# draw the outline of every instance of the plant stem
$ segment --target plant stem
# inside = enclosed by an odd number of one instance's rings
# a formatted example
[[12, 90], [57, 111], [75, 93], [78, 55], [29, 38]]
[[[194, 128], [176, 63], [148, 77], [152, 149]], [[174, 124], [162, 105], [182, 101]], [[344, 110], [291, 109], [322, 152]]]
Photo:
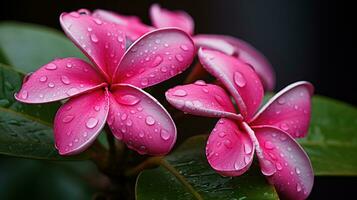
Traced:
[[134, 167], [133, 168], [126, 171], [124, 173], [125, 176], [135, 176], [139, 174], [139, 173], [145, 169], [154, 167], [160, 165], [161, 161], [164, 158], [162, 157], [150, 157], [138, 165]]

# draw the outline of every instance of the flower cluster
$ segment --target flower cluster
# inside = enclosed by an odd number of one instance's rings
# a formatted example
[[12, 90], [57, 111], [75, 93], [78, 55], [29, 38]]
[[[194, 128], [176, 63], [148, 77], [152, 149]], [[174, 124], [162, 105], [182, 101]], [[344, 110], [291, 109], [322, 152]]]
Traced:
[[90, 146], [107, 123], [115, 137], [140, 154], [159, 155], [167, 154], [176, 142], [176, 127], [171, 117], [162, 105], [143, 89], [169, 79], [188, 68], [197, 54], [200, 63], [193, 71], [196, 78], [206, 71], [217, 79], [220, 85], [210, 84], [198, 79], [191, 84], [174, 87], [166, 92], [166, 98], [170, 104], [182, 111], [195, 115], [220, 118], [207, 141], [206, 154], [209, 163], [213, 169], [224, 176], [239, 176], [248, 170], [256, 154], [262, 172], [283, 198], [294, 199], [305, 199], [311, 191], [313, 183], [313, 172], [309, 158], [295, 139], [306, 136], [311, 114], [311, 97], [314, 89], [310, 83], [302, 81], [291, 84], [279, 92], [260, 108], [265, 90], [273, 90], [275, 82], [274, 71], [265, 57], [250, 45], [242, 40], [228, 36], [218, 35], [193, 35], [194, 23], [191, 17], [183, 11], [169, 11], [155, 4], [150, 8], [150, 16], [154, 26], [145, 25], [136, 16], [126, 16], [103, 10], [96, 10], [92, 13], [84, 9], [75, 12], [63, 13], [60, 17], [60, 23], [65, 33], [88, 58], [92, 64], [78, 58], [65, 58], [57, 59], [43, 66], [25, 79], [21, 89], [15, 96], [17, 100], [26, 103], [46, 103], [66, 99], [70, 99], [61, 106], [56, 115], [54, 123], [54, 131], [56, 147], [61, 155], [70, 155], [80, 153]]

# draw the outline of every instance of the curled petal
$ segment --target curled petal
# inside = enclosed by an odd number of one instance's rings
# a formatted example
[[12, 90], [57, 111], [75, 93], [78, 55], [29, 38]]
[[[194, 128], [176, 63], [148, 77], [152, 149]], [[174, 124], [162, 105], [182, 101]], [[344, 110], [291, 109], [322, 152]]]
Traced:
[[263, 87], [258, 77], [253, 69], [247, 64], [240, 61], [240, 60], [217, 51], [205, 49], [200, 48], [198, 55], [201, 63], [206, 70], [222, 82], [234, 98], [238, 106], [241, 113], [245, 119], [245, 120], [249, 120], [257, 110], [263, 98], [264, 90], [263, 92]]
[[234, 47], [236, 56], [241, 60], [244, 62], [248, 63], [254, 68], [256, 72], [259, 76], [266, 90], [273, 90], [275, 86], [275, 73], [270, 63], [264, 55], [251, 45], [248, 43], [240, 39], [234, 37], [223, 35], [204, 35], [205, 37], [223, 40], [229, 43]]
[[109, 81], [120, 61], [124, 53], [126, 42], [125, 35], [120, 28], [120, 27], [115, 24], [104, 21], [86, 14], [80, 14], [77, 12], [73, 12], [69, 13], [62, 13], [60, 17], [60, 22], [63, 29], [67, 35], [87, 56], [98, 68], [99, 70], [106, 78]]
[[[263, 152], [263, 157], [259, 157], [259, 162], [263, 169], [262, 163], [264, 163], [265, 171], [261, 170], [267, 177], [270, 183], [274, 185], [278, 192], [280, 197], [284, 199], [306, 199], [311, 191], [314, 179], [313, 170], [309, 158], [300, 145], [290, 136], [286, 133], [277, 129], [270, 127], [256, 127], [254, 130], [260, 145]], [[273, 173], [269, 173], [270, 170]]]
[[169, 90], [165, 94], [167, 99], [169, 103], [178, 109], [191, 114], [203, 116], [214, 117], [226, 117], [236, 119], [241, 119], [241, 116], [235, 114], [235, 110], [230, 98], [222, 88], [218, 86], [210, 84], [206, 84], [204, 81], [200, 80], [192, 84], [185, 85], [181, 86], [177, 86]]
[[312, 84], [304, 81], [300, 81], [292, 84], [288, 86], [282, 90], [270, 99], [264, 106], [255, 116], [252, 120], [251, 124], [252, 126], [261, 125], [269, 125], [279, 129], [288, 133], [293, 137], [297, 137], [297, 138], [306, 136], [308, 131], [311, 114], [311, 97], [313, 93], [313, 88]]
[[255, 148], [252, 142], [247, 133], [239, 129], [236, 122], [228, 119], [222, 118], [218, 122], [209, 137], [206, 148], [206, 155], [209, 163], [216, 171], [222, 175], [227, 176], [238, 176], [242, 174], [249, 169], [252, 162]]
[[117, 84], [112, 87], [112, 94], [110, 97], [110, 111], [107, 122], [116, 138], [125, 142], [128, 146], [130, 148], [142, 154], [157, 155], [163, 155], [168, 153], [173, 146], [176, 140], [176, 127], [171, 117], [160, 103], [151, 96], [140, 89], [126, 84]]
[[150, 8], [150, 17], [152, 22], [154, 26], [158, 28], [171, 27], [176, 27], [181, 29], [191, 35], [193, 34], [194, 28], [194, 22], [191, 16], [185, 12], [183, 11], [172, 11], [162, 8], [157, 4], [153, 4]]
[[71, 155], [79, 153], [87, 149], [96, 138], [105, 124], [108, 113], [109, 100], [107, 91], [97, 90], [70, 99], [70, 100], [60, 107], [55, 117], [54, 126], [54, 132], [56, 147], [61, 155]]
[[89, 64], [82, 60], [77, 58], [66, 58], [62, 59], [57, 59], [43, 66], [33, 73], [25, 77], [21, 90], [15, 95], [16, 99], [22, 102], [29, 103], [46, 103], [64, 99], [101, 87], [105, 84], [99, 74]]
[[211, 35], [205, 35], [201, 34], [203, 35], [197, 35], [193, 37], [193, 39], [197, 48], [201, 48], [200, 47], [209, 49], [216, 50], [220, 51], [228, 55], [233, 55], [235, 52], [235, 47], [226, 41], [220, 38], [209, 36]]
[[164, 29], [158, 29], [146, 34], [132, 44], [125, 54], [115, 74], [113, 83], [127, 83], [142, 88], [148, 87], [154, 85], [170, 78], [184, 71], [192, 62], [195, 52], [195, 48], [192, 39], [184, 32], [175, 28], [166, 28]]
[[93, 12], [93, 16], [105, 21], [112, 22], [118, 25], [122, 31], [124, 31], [126, 35], [130, 40], [134, 41], [146, 33], [153, 29], [153, 28], [142, 23], [140, 19], [138, 17], [134, 16], [130, 16], [120, 15], [116, 13], [109, 11], [98, 9]]

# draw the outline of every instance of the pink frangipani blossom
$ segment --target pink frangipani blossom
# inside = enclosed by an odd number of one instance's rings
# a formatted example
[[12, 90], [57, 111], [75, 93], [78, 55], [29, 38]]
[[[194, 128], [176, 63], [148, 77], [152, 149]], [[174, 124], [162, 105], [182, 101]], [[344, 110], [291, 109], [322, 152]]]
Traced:
[[70, 58], [56, 59], [40, 68], [25, 79], [21, 89], [15, 96], [17, 100], [26, 103], [45, 103], [70, 98], [60, 108], [55, 116], [54, 127], [54, 132], [56, 147], [61, 155], [67, 155], [76, 154], [85, 150], [97, 137], [106, 122], [117, 139], [123, 141], [130, 148], [142, 154], [161, 155], [168, 153], [174, 145], [176, 138], [176, 127], [171, 117], [159, 102], [142, 89], [157, 84], [174, 76], [186, 69], [191, 63], [196, 51], [192, 40], [188, 34], [176, 28], [168, 28], [158, 29], [147, 33], [142, 36], [126, 50], [126, 38], [125, 34], [119, 25], [101, 20], [90, 15], [89, 11], [82, 9], [81, 11], [61, 14], [60, 23], [66, 34], [83, 52], [93, 64], [77, 58]]
[[[243, 61], [250, 64], [254, 68], [261, 79], [265, 88], [268, 90], [272, 90], [275, 85], [275, 74], [270, 63], [265, 57], [265, 56], [252, 46], [246, 42], [240, 39], [234, 37], [222, 35], [204, 34], [201, 34], [192, 36], [197, 48], [201, 47], [220, 51], [229, 55], [233, 55]], [[116, 23], [123, 27], [127, 32], [130, 39], [136, 39], [146, 32], [155, 28], [172, 27], [176, 27], [181, 29], [191, 35], [194, 33], [194, 22], [191, 16], [187, 13], [183, 11], [172, 11], [162, 8], [157, 4], [153, 4], [150, 9], [150, 17], [154, 27], [151, 27], [144, 24], [138, 19], [134, 17], [121, 15], [105, 10], [94, 10], [93, 15], [101, 19]], [[203, 74], [204, 70], [196, 68], [195, 74], [199, 75]]]
[[[225, 176], [238, 176], [247, 171], [252, 163], [255, 151], [259, 162], [262, 173], [268, 178], [269, 182], [275, 186], [281, 197], [288, 199], [305, 199], [311, 191], [314, 179], [312, 167], [309, 158], [302, 148], [294, 139], [306, 136], [310, 120], [311, 104], [311, 96], [313, 92], [313, 87], [310, 83], [302, 81], [291, 84], [282, 90], [273, 97], [258, 111], [260, 105], [263, 99], [263, 87], [257, 75], [251, 66], [234, 57], [216, 51], [200, 48], [198, 55], [201, 63], [205, 69], [222, 83], [230, 94], [226, 94], [225, 90], [216, 85], [206, 83], [200, 80], [192, 84], [174, 87], [166, 92], [166, 98], [173, 106], [185, 112], [196, 115], [221, 118], [218, 122], [208, 138], [206, 149], [206, 154], [209, 164], [219, 173]], [[230, 96], [235, 100], [240, 113], [236, 112]]]

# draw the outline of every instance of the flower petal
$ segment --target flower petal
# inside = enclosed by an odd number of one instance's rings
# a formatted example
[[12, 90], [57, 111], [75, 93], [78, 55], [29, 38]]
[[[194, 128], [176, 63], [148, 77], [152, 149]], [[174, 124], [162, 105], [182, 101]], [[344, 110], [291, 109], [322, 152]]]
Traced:
[[275, 74], [273, 69], [271, 65], [265, 56], [250, 44], [240, 39], [234, 37], [223, 35], [204, 35], [205, 37], [223, 40], [229, 43], [234, 47], [236, 56], [244, 62], [248, 63], [254, 68], [256, 72], [259, 76], [266, 90], [273, 90], [275, 86]]
[[130, 16], [120, 15], [116, 13], [110, 11], [98, 9], [93, 12], [92, 16], [96, 17], [102, 20], [114, 23], [118, 25], [122, 31], [124, 31], [126, 35], [130, 40], [134, 41], [146, 33], [153, 29], [153, 27], [148, 26], [142, 23], [140, 19], [138, 17], [134, 16]]
[[152, 22], [154, 26], [158, 28], [169, 27], [176, 27], [181, 29], [191, 35], [193, 34], [194, 28], [194, 22], [191, 16], [187, 13], [183, 11], [172, 11], [162, 8], [157, 4], [153, 4], [150, 8], [150, 17]]
[[217, 51], [205, 49], [200, 48], [198, 55], [201, 63], [206, 70], [218, 79], [223, 83], [234, 98], [237, 104], [242, 115], [247, 119], [244, 120], [249, 120], [257, 110], [259, 106], [262, 101], [264, 92], [263, 87], [258, 77], [255, 72], [248, 64], [244, 63], [237, 59], [231, 56], [222, 53]]
[[66, 58], [62, 59], [57, 59], [43, 66], [33, 73], [25, 77], [21, 90], [15, 95], [16, 99], [22, 102], [29, 103], [46, 103], [64, 99], [88, 91], [93, 90], [104, 85], [103, 80], [97, 72], [89, 64], [82, 60], [77, 58]]
[[254, 130], [260, 145], [263, 152], [263, 157], [258, 157], [260, 164], [265, 163], [272, 169], [270, 170], [266, 168], [266, 170], [275, 172], [267, 176], [270, 183], [274, 185], [282, 199], [306, 199], [311, 191], [313, 185], [314, 177], [313, 170], [309, 159], [307, 155], [298, 143], [286, 133], [277, 129], [270, 127], [256, 127]]
[[233, 55], [235, 52], [235, 47], [231, 45], [231, 44], [220, 38], [209, 36], [211, 35], [207, 35], [201, 34], [202, 35], [197, 35], [193, 37], [193, 39], [197, 48], [203, 47], [204, 48], [221, 51], [222, 52], [228, 55]]
[[192, 62], [195, 52], [194, 44], [189, 35], [179, 29], [173, 28], [166, 28], [164, 29], [158, 29], [143, 36], [131, 45], [125, 54], [115, 74], [114, 83], [127, 83], [138, 87], [143, 88], [153, 85], [168, 79], [184, 71]]
[[227, 176], [238, 176], [242, 174], [249, 169], [253, 159], [254, 151], [254, 146], [251, 140], [247, 134], [238, 128], [236, 122], [228, 119], [222, 118], [218, 122], [213, 130], [209, 136], [206, 148], [206, 155], [209, 163], [216, 171], [222, 175]]
[[116, 138], [125, 142], [128, 146], [130, 148], [142, 154], [157, 155], [163, 155], [168, 153], [173, 146], [176, 140], [176, 127], [171, 117], [161, 104], [151, 96], [142, 90], [133, 86], [125, 84], [117, 84], [112, 87], [112, 94], [110, 98], [110, 111], [108, 119], [108, 123], [112, 131]]
[[282, 90], [269, 100], [260, 110], [255, 116], [252, 120], [251, 124], [252, 126], [261, 125], [269, 125], [279, 129], [288, 133], [293, 137], [297, 138], [306, 136], [308, 131], [311, 114], [311, 97], [313, 93], [313, 86], [309, 83], [304, 81], [300, 81], [289, 85]]
[[107, 91], [97, 90], [70, 99], [70, 100], [60, 107], [55, 117], [54, 126], [54, 134], [56, 143], [56, 147], [61, 155], [71, 155], [79, 153], [87, 149], [96, 138], [105, 124], [108, 113], [109, 100]]
[[63, 29], [67, 35], [87, 56], [98, 68], [109, 82], [124, 53], [126, 42], [125, 35], [120, 28], [120, 27], [115, 24], [104, 21], [86, 14], [80, 14], [77, 12], [73, 12], [69, 13], [62, 13], [60, 17], [60, 22]]
[[201, 80], [197, 80], [194, 84], [190, 84], [181, 86], [177, 86], [169, 90], [165, 94], [167, 99], [169, 103], [178, 109], [191, 114], [195, 115], [213, 117], [226, 117], [236, 119], [241, 119], [241, 116], [235, 114], [236, 112], [230, 98], [222, 88], [218, 86], [211, 84], [207, 84]]

